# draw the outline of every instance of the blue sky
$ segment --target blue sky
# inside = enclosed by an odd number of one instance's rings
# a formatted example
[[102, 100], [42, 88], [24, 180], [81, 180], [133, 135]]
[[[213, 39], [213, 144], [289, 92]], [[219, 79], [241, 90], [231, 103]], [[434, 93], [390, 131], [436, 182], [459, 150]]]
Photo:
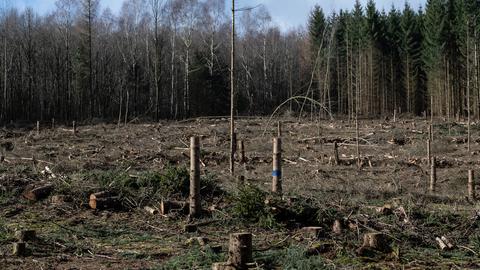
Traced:
[[[235, 4], [239, 7], [255, 6], [259, 4], [265, 5], [270, 12], [275, 23], [279, 25], [284, 30], [296, 27], [305, 24], [310, 11], [315, 4], [319, 5], [327, 12], [334, 10], [347, 9], [353, 7], [355, 0], [237, 0]], [[55, 0], [11, 0], [14, 5], [21, 9], [29, 6], [41, 14], [51, 11], [54, 7]], [[384, 9], [389, 10], [394, 2], [397, 7], [402, 8], [405, 2], [404, 0], [376, 0], [378, 9]], [[122, 4], [123, 0], [101, 0], [102, 7], [110, 7], [114, 12], [119, 10]], [[427, 0], [409, 0], [410, 5], [415, 9], [424, 4]], [[362, 4], [366, 4], [367, 0], [361, 0]], [[230, 4], [231, 0], [225, 0]]]

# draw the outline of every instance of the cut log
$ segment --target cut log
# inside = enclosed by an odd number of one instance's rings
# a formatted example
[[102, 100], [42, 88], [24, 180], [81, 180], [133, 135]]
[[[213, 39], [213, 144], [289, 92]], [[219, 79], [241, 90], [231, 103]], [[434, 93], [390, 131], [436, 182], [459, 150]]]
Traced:
[[34, 187], [28, 189], [23, 193], [23, 197], [24, 197], [29, 200], [34, 201], [40, 200], [45, 198], [49, 196], [52, 191], [54, 190], [54, 186], [51, 184], [45, 184], [45, 185]]
[[15, 256], [25, 256], [26, 254], [26, 243], [24, 242], [16, 242], [18, 243], [13, 243], [13, 250], [12, 254]]
[[235, 233], [230, 235], [229, 248], [229, 258], [228, 262], [237, 269], [248, 269], [247, 264], [253, 261], [252, 250], [252, 234], [248, 233]]
[[453, 249], [454, 247], [454, 246], [449, 239], [448, 239], [444, 236], [441, 237], [441, 238], [444, 243], [446, 244], [449, 249]]
[[31, 241], [36, 239], [36, 231], [34, 230], [20, 230], [15, 232], [15, 237], [18, 241], [22, 242]]
[[93, 209], [105, 210], [106, 209], [119, 209], [121, 204], [120, 201], [119, 197], [114, 195], [113, 193], [105, 191], [96, 193], [90, 195], [89, 206]]
[[183, 213], [188, 213], [189, 208], [189, 204], [188, 202], [174, 201], [169, 201], [163, 200], [160, 205], [160, 211], [162, 215], [166, 215], [170, 213], [171, 212], [175, 211]]
[[441, 237], [436, 237], [435, 241], [436, 240], [441, 250], [451, 250], [455, 247], [454, 246], [450, 241], [449, 239], [448, 239], [444, 236]]
[[144, 209], [145, 211], [152, 215], [154, 215], [158, 214], [158, 210], [154, 208], [147, 206], [145, 206]]

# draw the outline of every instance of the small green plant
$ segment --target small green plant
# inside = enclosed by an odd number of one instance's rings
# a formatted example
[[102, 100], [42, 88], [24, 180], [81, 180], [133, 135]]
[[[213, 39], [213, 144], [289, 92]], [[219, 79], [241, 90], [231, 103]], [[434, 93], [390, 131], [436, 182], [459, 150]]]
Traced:
[[217, 254], [211, 251], [210, 249], [202, 250], [198, 247], [194, 247], [188, 251], [183, 255], [173, 257], [161, 266], [155, 269], [161, 270], [190, 269], [211, 269], [213, 263], [225, 261], [226, 259], [224, 254]]
[[277, 269], [300, 270], [333, 269], [333, 268], [327, 266], [324, 260], [321, 256], [307, 256], [305, 248], [299, 247], [290, 247], [283, 250], [273, 250], [255, 254], [255, 260], [259, 263], [264, 264], [266, 269]]
[[238, 193], [234, 196], [233, 201], [233, 215], [237, 218], [250, 222], [257, 222], [269, 214], [265, 205], [266, 193], [255, 186], [249, 185], [245, 185], [239, 188]]

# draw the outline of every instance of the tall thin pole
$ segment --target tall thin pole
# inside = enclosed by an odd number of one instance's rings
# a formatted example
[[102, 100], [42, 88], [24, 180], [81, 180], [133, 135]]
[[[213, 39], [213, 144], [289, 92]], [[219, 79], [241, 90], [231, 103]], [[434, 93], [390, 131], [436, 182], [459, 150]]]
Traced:
[[231, 93], [230, 97], [231, 101], [230, 107], [231, 111], [230, 128], [230, 170], [231, 174], [234, 175], [234, 163], [235, 147], [234, 134], [235, 130], [234, 115], [234, 108], [235, 104], [234, 100], [235, 96], [234, 87], [234, 74], [235, 76], [234, 70], [235, 64], [234, 66], [235, 56], [235, 0], [232, 0], [232, 18], [231, 41], [231, 71], [230, 69], [231, 77]]

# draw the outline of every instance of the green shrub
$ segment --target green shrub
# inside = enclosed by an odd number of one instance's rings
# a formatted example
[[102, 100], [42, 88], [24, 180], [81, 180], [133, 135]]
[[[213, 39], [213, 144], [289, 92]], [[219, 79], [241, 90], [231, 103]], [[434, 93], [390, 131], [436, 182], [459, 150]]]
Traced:
[[184, 254], [177, 256], [173, 257], [166, 262], [161, 266], [155, 269], [163, 270], [188, 269], [211, 269], [213, 263], [218, 262], [226, 261], [225, 254], [217, 254], [208, 249], [204, 251], [197, 247], [195, 247]]
[[324, 260], [321, 256], [306, 256], [306, 250], [301, 247], [290, 247], [283, 250], [273, 250], [255, 254], [255, 260], [259, 263], [265, 265], [265, 269], [278, 269], [301, 270], [332, 269], [332, 267], [329, 268], [326, 264]]
[[250, 222], [257, 222], [268, 215], [267, 209], [265, 205], [266, 193], [257, 187], [250, 185], [245, 185], [240, 187], [237, 194], [233, 198], [233, 215], [237, 218]]

